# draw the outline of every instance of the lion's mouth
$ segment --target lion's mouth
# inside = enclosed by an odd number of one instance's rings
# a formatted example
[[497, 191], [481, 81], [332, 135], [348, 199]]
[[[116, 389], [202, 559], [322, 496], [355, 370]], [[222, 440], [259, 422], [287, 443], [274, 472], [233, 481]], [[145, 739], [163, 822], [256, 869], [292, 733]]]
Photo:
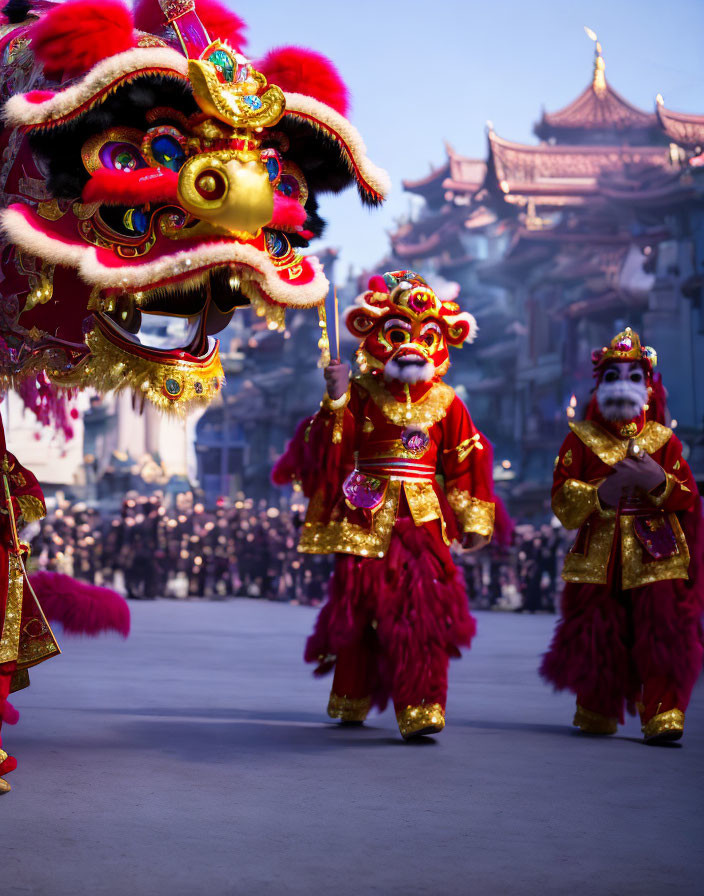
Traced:
[[144, 313], [138, 310], [132, 316], [128, 326], [124, 326], [124, 321], [115, 319], [111, 314], [102, 314], [102, 320], [125, 341], [153, 351], [171, 353], [178, 351], [184, 351], [197, 357], [205, 353], [208, 341], [204, 331], [205, 314], [201, 313], [188, 317], [176, 317], [172, 315]]
[[250, 305], [250, 299], [244, 294], [240, 277], [227, 270], [219, 269], [202, 275], [190, 281], [133, 293], [123, 292], [106, 296], [101, 300], [99, 315], [119, 340], [156, 353], [184, 352], [195, 357], [201, 357], [211, 351], [213, 342], [208, 335], [221, 331], [228, 323], [236, 308]]

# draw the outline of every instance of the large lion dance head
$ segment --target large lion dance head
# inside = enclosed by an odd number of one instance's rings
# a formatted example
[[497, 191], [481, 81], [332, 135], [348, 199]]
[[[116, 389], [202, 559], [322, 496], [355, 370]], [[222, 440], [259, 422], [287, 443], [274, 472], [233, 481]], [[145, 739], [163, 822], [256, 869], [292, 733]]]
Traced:
[[0, 140], [3, 244], [0, 314], [0, 377], [15, 382], [41, 374], [57, 385], [132, 390], [165, 409], [207, 403], [220, 388], [222, 375], [215, 335], [226, 326], [236, 308], [250, 304], [275, 327], [283, 327], [285, 310], [322, 304], [329, 286], [317, 258], [300, 254], [325, 224], [317, 213], [317, 195], [355, 183], [363, 202], [376, 205], [388, 189], [386, 175], [367, 159], [361, 138], [346, 118], [348, 92], [332, 64], [319, 54], [295, 48], [276, 49], [254, 64], [243, 55], [242, 21], [212, 0], [142, 0], [132, 9], [118, 0], [70, 0], [62, 4], [10, 0], [0, 30], [0, 84], [6, 124]]

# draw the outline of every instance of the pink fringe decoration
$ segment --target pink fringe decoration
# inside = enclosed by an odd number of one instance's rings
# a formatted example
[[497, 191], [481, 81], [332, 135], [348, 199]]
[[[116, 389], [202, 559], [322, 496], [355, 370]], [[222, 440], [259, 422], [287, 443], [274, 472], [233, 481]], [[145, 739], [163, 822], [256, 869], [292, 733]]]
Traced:
[[70, 409], [68, 401], [71, 394], [65, 390], [59, 391], [51, 382], [43, 371], [35, 377], [31, 377], [23, 381], [19, 386], [17, 390], [25, 405], [35, 416], [41, 425], [61, 432], [67, 441], [73, 438], [74, 432], [71, 421], [79, 416], [76, 409]]

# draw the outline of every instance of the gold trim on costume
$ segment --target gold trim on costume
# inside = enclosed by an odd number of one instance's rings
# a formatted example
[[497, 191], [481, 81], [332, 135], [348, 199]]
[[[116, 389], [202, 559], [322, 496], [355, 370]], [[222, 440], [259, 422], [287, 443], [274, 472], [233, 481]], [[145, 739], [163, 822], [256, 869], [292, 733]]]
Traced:
[[435, 733], [441, 731], [445, 726], [445, 713], [443, 707], [438, 703], [406, 706], [406, 708], [395, 713], [401, 735], [406, 739], [420, 733]]
[[660, 508], [667, 500], [670, 496], [676, 485], [681, 483], [671, 474], [666, 472], [665, 475], [665, 487], [662, 493], [655, 495], [649, 492], [647, 496], [653, 505]]
[[114, 345], [103, 333], [97, 324], [84, 338], [91, 354], [68, 374], [52, 368], [46, 370], [52, 382], [60, 386], [82, 386], [89, 381], [99, 391], [121, 391], [128, 388], [137, 395], [142, 395], [162, 410], [183, 414], [196, 405], [208, 405], [219, 392], [224, 381], [224, 375], [217, 347], [202, 364], [184, 362], [164, 363], [154, 360], [148, 360], [126, 352]]
[[[630, 439], [622, 439], [605, 430], [593, 421], [569, 422], [570, 428], [575, 435], [606, 464], [611, 466], [627, 457]], [[638, 447], [650, 455], [666, 445], [672, 435], [672, 430], [654, 421], [648, 421], [633, 441]]]
[[583, 708], [578, 702], [573, 722], [573, 726], [580, 728], [584, 733], [599, 735], [608, 735], [616, 733], [618, 726], [618, 719], [614, 717], [608, 717], [602, 714]]
[[8, 591], [2, 635], [0, 639], [0, 663], [12, 662], [18, 659], [24, 581], [22, 568], [19, 558], [13, 553], [9, 553]]
[[620, 520], [622, 569], [622, 586], [625, 590], [660, 581], [675, 579], [688, 579], [690, 556], [687, 543], [676, 514], [670, 513], [667, 517], [675, 535], [678, 551], [672, 557], [644, 562], [644, 550], [635, 533], [633, 516], [622, 516]]
[[44, 502], [40, 499], [31, 495], [21, 495], [16, 497], [20, 510], [21, 516], [25, 524], [37, 521], [43, 519], [46, 515], [46, 508]]
[[14, 693], [30, 686], [29, 670], [26, 667], [21, 669], [16, 669], [12, 675], [10, 689], [10, 693]]
[[436, 382], [420, 400], [411, 404], [410, 409], [403, 402], [399, 401], [373, 376], [364, 374], [354, 380], [365, 390], [389, 422], [396, 426], [405, 427], [410, 423], [427, 431], [430, 427], [444, 418], [455, 395], [454, 389], [441, 382]]
[[[661, 560], [644, 561], [643, 548], [634, 531], [634, 517], [626, 514], [620, 518], [621, 554], [622, 565], [621, 586], [625, 590], [664, 580], [687, 579], [690, 556], [687, 544], [676, 514], [667, 515], [675, 535], [678, 552], [671, 557]], [[609, 517], [592, 516], [589, 522], [586, 553], [579, 553], [573, 550], [566, 554], [562, 574], [563, 581], [606, 585], [609, 564], [616, 534], [616, 520], [613, 514]]]
[[685, 716], [683, 711], [676, 708], [671, 710], [657, 714], [641, 727], [645, 740], [652, 739], [668, 732], [677, 732], [681, 734], [683, 732]]
[[578, 529], [596, 510], [603, 516], [615, 516], [615, 511], [602, 508], [599, 501], [597, 486], [577, 479], [567, 479], [552, 498], [552, 510], [566, 529]]
[[349, 402], [351, 392], [349, 386], [346, 393], [338, 399], [332, 399], [326, 391], [320, 405], [323, 410], [336, 412], [344, 409]]
[[389, 482], [383, 505], [374, 515], [371, 527], [365, 528], [347, 520], [324, 522], [320, 521], [319, 492], [311, 501], [298, 548], [299, 552], [312, 554], [345, 553], [363, 556], [383, 557], [387, 551], [396, 517], [402, 482], [394, 480]]
[[495, 514], [495, 503], [481, 500], [455, 487], [447, 493], [447, 500], [456, 516], [463, 533], [475, 533], [488, 538], [493, 534]]
[[414, 523], [418, 526], [436, 519], [442, 519], [441, 507], [431, 481], [404, 481], [404, 491]]
[[333, 691], [331, 691], [327, 709], [327, 713], [330, 718], [337, 719], [347, 722], [363, 722], [366, 718], [371, 706], [371, 697], [359, 698], [354, 699], [343, 695], [338, 695]]

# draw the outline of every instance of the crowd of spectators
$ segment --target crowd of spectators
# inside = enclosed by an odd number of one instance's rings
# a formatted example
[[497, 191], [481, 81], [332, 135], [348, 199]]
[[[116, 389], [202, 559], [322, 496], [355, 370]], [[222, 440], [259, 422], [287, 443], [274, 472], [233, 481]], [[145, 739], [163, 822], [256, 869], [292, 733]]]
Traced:
[[[40, 568], [59, 571], [96, 584], [112, 587], [135, 600], [160, 597], [222, 599], [233, 596], [272, 599], [314, 605], [323, 602], [333, 559], [329, 556], [299, 554], [296, 549], [304, 506], [279, 507], [243, 497], [208, 508], [190, 491], [168, 502], [160, 492], [150, 496], [129, 494], [117, 512], [57, 498], [32, 541], [32, 563]], [[561, 529], [550, 526], [518, 525], [512, 548], [502, 549], [491, 546], [477, 553], [457, 552], [456, 559], [465, 576], [470, 600], [473, 607], [522, 611], [554, 611], [560, 588], [559, 570], [567, 542]]]

